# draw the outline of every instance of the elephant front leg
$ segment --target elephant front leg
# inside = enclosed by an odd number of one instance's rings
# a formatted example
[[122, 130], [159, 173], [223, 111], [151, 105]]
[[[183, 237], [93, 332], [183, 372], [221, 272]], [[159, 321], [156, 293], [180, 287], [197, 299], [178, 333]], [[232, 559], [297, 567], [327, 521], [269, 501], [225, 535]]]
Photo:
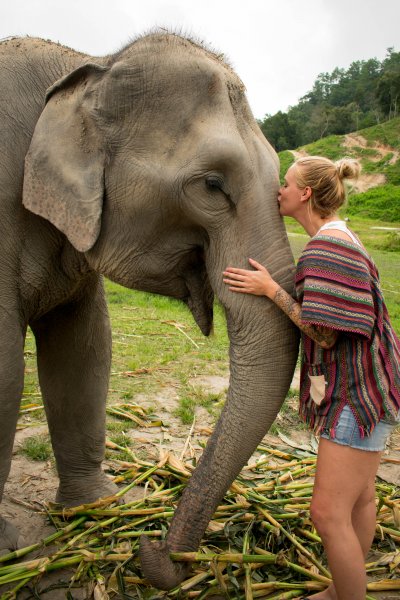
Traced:
[[[4, 311], [0, 310], [0, 329], [2, 333], [0, 344], [0, 502], [2, 498], [5, 484], [10, 470], [12, 453], [21, 397], [23, 389], [24, 369], [24, 363], [23, 352], [25, 332], [21, 327], [20, 323], [10, 318], [11, 310]], [[14, 525], [0, 516], [0, 555], [26, 545], [17, 528], [18, 522]]]
[[111, 338], [108, 314], [101, 282], [96, 280], [88, 285], [84, 295], [77, 301], [52, 311], [32, 326], [37, 344], [39, 378], [60, 482], [56, 500], [68, 507], [90, 502], [116, 492], [117, 488], [104, 474], [101, 467], [105, 450], [105, 409], [111, 358]]

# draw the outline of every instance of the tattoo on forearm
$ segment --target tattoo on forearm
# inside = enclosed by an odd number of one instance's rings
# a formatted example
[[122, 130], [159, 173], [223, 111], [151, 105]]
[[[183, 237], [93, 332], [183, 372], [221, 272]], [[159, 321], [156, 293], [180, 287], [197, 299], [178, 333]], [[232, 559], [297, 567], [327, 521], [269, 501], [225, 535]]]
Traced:
[[301, 318], [301, 305], [294, 299], [284, 289], [280, 288], [277, 291], [273, 300], [278, 307], [292, 320], [299, 329], [305, 333], [323, 348], [331, 348], [334, 344], [337, 338], [338, 334], [336, 331], [325, 327], [319, 327], [302, 323]]

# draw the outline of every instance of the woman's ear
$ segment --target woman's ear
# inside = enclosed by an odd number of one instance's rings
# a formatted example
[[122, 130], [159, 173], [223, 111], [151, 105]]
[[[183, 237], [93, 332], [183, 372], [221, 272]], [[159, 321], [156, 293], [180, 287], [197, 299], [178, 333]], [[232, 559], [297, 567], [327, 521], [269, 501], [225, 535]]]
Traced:
[[301, 201], [306, 202], [309, 200], [312, 195], [312, 191], [311, 187], [307, 186], [303, 189], [301, 196]]
[[100, 231], [102, 206], [104, 187], [104, 173], [105, 153], [103, 140], [94, 118], [97, 106], [97, 85], [108, 68], [94, 64], [85, 64], [56, 82], [47, 92], [47, 103], [37, 123], [25, 161], [23, 196], [23, 204], [29, 210], [47, 219], [63, 232], [76, 249], [83, 252], [88, 250], [94, 245]]

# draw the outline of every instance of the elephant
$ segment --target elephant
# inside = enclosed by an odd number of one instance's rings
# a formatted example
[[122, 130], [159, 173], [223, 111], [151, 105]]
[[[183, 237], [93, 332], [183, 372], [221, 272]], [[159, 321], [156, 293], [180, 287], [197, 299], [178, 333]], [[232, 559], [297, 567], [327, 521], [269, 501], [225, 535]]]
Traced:
[[[111, 361], [111, 332], [103, 284], [103, 276], [128, 288], [169, 296], [186, 303], [203, 334], [210, 335], [215, 297], [225, 309], [229, 343], [230, 383], [223, 412], [186, 489], [165, 540], [154, 544], [142, 539], [140, 552], [144, 574], [153, 585], [166, 590], [180, 582], [186, 571], [169, 560], [169, 552], [196, 549], [216, 506], [273, 422], [290, 385], [298, 351], [298, 330], [268, 298], [233, 294], [223, 285], [222, 272], [227, 265], [246, 266], [250, 256], [266, 265], [273, 277], [290, 293], [293, 288], [294, 261], [278, 206], [279, 158], [262, 133], [250, 109], [242, 81], [222, 56], [193, 40], [161, 29], [139, 37], [111, 55], [95, 58], [50, 41], [33, 38], [7, 38], [0, 43], [0, 208], [1, 246], [0, 289], [1, 361], [0, 384], [0, 499], [8, 476], [24, 378], [24, 340], [29, 326], [35, 338], [39, 380], [59, 479], [56, 501], [70, 507], [114, 493], [116, 487], [102, 470], [105, 445], [105, 409]], [[15, 549], [22, 544], [17, 525], [0, 517], [0, 548]]]

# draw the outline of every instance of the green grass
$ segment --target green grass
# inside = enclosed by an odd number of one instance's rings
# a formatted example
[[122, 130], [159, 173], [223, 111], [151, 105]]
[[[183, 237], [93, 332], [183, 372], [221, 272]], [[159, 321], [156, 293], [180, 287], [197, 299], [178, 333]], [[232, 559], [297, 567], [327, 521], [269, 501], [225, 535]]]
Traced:
[[127, 432], [132, 426], [132, 421], [125, 419], [118, 419], [108, 418], [107, 428], [111, 439], [114, 441], [114, 434], [117, 434]]
[[[343, 146], [344, 136], [331, 135], [314, 142], [303, 147], [301, 149], [305, 150], [308, 155], [319, 156], [324, 156], [334, 161], [339, 159], [343, 157], [345, 153]], [[350, 154], [347, 150], [346, 153], [348, 155]]]
[[200, 374], [227, 375], [227, 349], [228, 341], [223, 310], [216, 302], [214, 309], [214, 332], [208, 337], [203, 336], [194, 321], [190, 312], [184, 304], [178, 301], [161, 296], [127, 290], [107, 280], [106, 287], [113, 332], [113, 364], [112, 369], [110, 399], [115, 401], [142, 393], [149, 395], [157, 393], [165, 387], [175, 386], [178, 390]]
[[388, 121], [359, 131], [358, 133], [362, 135], [369, 143], [369, 145], [373, 145], [376, 142], [390, 146], [396, 149], [400, 149], [400, 117], [398, 117]]
[[34, 461], [46, 461], [53, 457], [52, 449], [50, 441], [49, 436], [45, 434], [27, 437], [22, 443], [20, 447], [19, 452], [28, 458]]
[[195, 416], [197, 407], [203, 407], [214, 419], [218, 416], [224, 400], [224, 394], [219, 393], [206, 392], [203, 388], [187, 385], [182, 391], [178, 400], [178, 407], [173, 412], [173, 414], [181, 419], [182, 423], [187, 424], [191, 424]]
[[382, 251], [383, 250], [390, 252], [400, 252], [400, 229], [399, 232], [392, 231], [387, 234], [385, 239], [379, 247]]

